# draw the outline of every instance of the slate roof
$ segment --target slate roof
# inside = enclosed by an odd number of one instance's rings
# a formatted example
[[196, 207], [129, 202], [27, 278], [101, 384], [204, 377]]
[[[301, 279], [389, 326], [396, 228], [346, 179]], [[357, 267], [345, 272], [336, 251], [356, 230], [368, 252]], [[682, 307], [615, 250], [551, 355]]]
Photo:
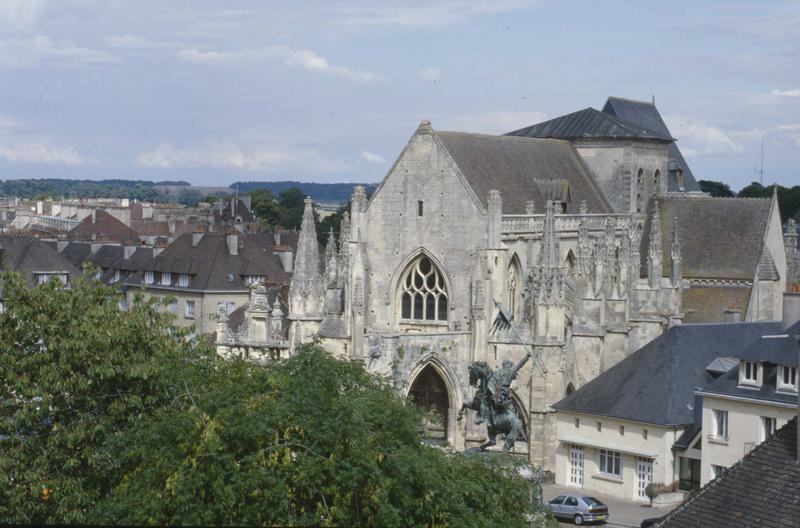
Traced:
[[[671, 272], [670, 252], [672, 243], [673, 219], [677, 217], [682, 261], [682, 273], [685, 278], [702, 278], [754, 280], [764, 244], [764, 239], [771, 206], [771, 198], [724, 198], [675, 196], [659, 198], [662, 244], [662, 255], [664, 276], [669, 276]], [[649, 245], [653, 203], [653, 198], [648, 204], [640, 251], [642, 258], [642, 272], [647, 269], [646, 262]]]
[[[667, 136], [671, 135], [655, 105], [650, 102], [613, 97], [609, 97], [602, 111]], [[683, 171], [683, 192], [700, 192], [701, 190], [688, 164], [681, 153], [676, 143], [671, 143], [668, 148], [668, 158], [674, 161]], [[669, 174], [668, 183], [668, 191], [673, 192], [680, 190], [674, 174]]]
[[[549, 187], [568, 185], [571, 199], [567, 206], [567, 213], [578, 213], [580, 200], [586, 200], [588, 213], [614, 213], [612, 208], [582, 161], [569, 142], [549, 139], [536, 139], [454, 132], [443, 132], [435, 131], [434, 135], [446, 149], [483, 205], [487, 207], [487, 198], [490, 190], [500, 190], [503, 202], [502, 210], [504, 214], [525, 214], [526, 201], [533, 200], [535, 210], [542, 213], [545, 209]], [[562, 180], [550, 186], [545, 180]]]
[[781, 322], [749, 322], [674, 326], [658, 337], [562, 400], [552, 406], [556, 409], [668, 426], [686, 426], [694, 423], [694, 389], [712, 383], [714, 376], [704, 368], [717, 357], [735, 357], [744, 346], [766, 334], [780, 331]]
[[[773, 366], [764, 368], [765, 375], [761, 386], [757, 388], [739, 388], [739, 366], [736, 366], [713, 382], [701, 389], [698, 393], [704, 395], [730, 396], [763, 401], [766, 402], [786, 404], [796, 407], [798, 402], [798, 395], [776, 391], [777, 369]], [[785, 363], [797, 364], [797, 346], [795, 340], [795, 348], [792, 360]]]
[[94, 213], [94, 222], [91, 214], [89, 215], [67, 233], [67, 239], [71, 241], [91, 241], [91, 240], [120, 242], [128, 240], [138, 240], [138, 236], [137, 232], [104, 210], [100, 209], [96, 209]]
[[82, 267], [83, 262], [88, 258], [91, 253], [91, 247], [89, 244], [77, 242], [69, 242], [64, 248], [61, 253], [63, 257], [67, 259], [71, 263], [78, 268]]
[[681, 302], [681, 309], [684, 315], [683, 323], [687, 324], [724, 322], [725, 309], [732, 308], [741, 312], [742, 319], [747, 312], [752, 289], [750, 285], [728, 286], [715, 285], [711, 286], [704, 286], [694, 284], [687, 290], [683, 290]]
[[800, 464], [797, 459], [797, 418], [793, 418], [770, 438], [759, 445], [720, 477], [710, 482], [700, 490], [698, 494], [668, 515], [660, 528], [713, 528], [748, 527], [771, 528], [797, 527], [800, 516]]
[[675, 141], [667, 131], [660, 131], [648, 128], [605, 112], [590, 107], [585, 109], [565, 115], [511, 132], [506, 135], [536, 138], [582, 139], [626, 139], [655, 140], [665, 142]]
[[[193, 233], [187, 233], [180, 236], [155, 257], [139, 248], [125, 265], [119, 263], [114, 267], [125, 270], [129, 269], [133, 274], [124, 282], [129, 285], [141, 285], [146, 270], [191, 275], [187, 288], [206, 290], [247, 290], [244, 276], [264, 276], [267, 284], [282, 285], [288, 283], [291, 274], [284, 272], [280, 259], [275, 253], [274, 237], [272, 233], [239, 234], [240, 243], [237, 255], [231, 255], [228, 248], [225, 233], [205, 233], [197, 244], [193, 246]], [[178, 277], [173, 277], [171, 287], [175, 287]], [[159, 288], [159, 283], [153, 283], [149, 288]]]
[[30, 286], [37, 284], [34, 278], [34, 272], [66, 272], [72, 277], [79, 275], [81, 271], [72, 264], [47, 243], [35, 237], [12, 235], [0, 235], [0, 268], [18, 271]]
[[796, 336], [800, 333], [800, 322], [792, 325], [788, 328], [775, 333], [775, 336], [766, 337], [754, 342], [743, 350], [740, 356], [741, 358], [758, 362], [765, 362], [788, 365], [797, 363], [800, 350]]

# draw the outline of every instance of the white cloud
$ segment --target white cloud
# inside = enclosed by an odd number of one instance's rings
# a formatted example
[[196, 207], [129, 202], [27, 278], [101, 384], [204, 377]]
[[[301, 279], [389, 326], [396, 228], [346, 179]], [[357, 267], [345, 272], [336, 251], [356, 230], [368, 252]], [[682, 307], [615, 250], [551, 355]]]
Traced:
[[19, 31], [25, 31], [34, 28], [43, 14], [45, 7], [45, 0], [0, 0], [0, 25], [11, 27]]
[[426, 0], [418, 2], [403, 1], [388, 5], [383, 2], [370, 2], [358, 7], [345, 7], [341, 11], [345, 17], [344, 23], [354, 26], [390, 26], [411, 28], [438, 27], [465, 21], [474, 17], [503, 13], [531, 7], [535, 2], [531, 0]]
[[778, 124], [777, 129], [783, 131], [800, 131], [800, 124], [795, 123], [797, 124], [787, 124], [779, 125]]
[[782, 90], [775, 89], [771, 91], [771, 95], [777, 96], [790, 97], [800, 97], [800, 89], [796, 89]]
[[442, 74], [441, 70], [438, 68], [430, 66], [422, 69], [418, 71], [418, 76], [424, 80], [435, 82], [441, 78]]
[[198, 167], [227, 168], [269, 172], [284, 170], [293, 170], [317, 173], [333, 173], [347, 171], [352, 167], [342, 162], [326, 158], [314, 149], [271, 142], [264, 140], [242, 137], [237, 137], [207, 142], [196, 146], [180, 148], [169, 142], [162, 143], [153, 149], [138, 155], [136, 161], [139, 166], [153, 168], [194, 168]]
[[542, 112], [532, 111], [520, 111], [499, 110], [483, 113], [472, 113], [453, 116], [444, 116], [440, 118], [434, 118], [432, 124], [435, 129], [442, 130], [451, 130], [491, 134], [500, 134], [516, 130], [546, 120], [548, 116]]
[[766, 134], [765, 130], [757, 128], [746, 130], [726, 130], [706, 123], [702, 121], [679, 116], [666, 115], [664, 118], [673, 136], [677, 138], [682, 153], [688, 157], [708, 155], [735, 154], [741, 153], [751, 148], [761, 140]]
[[371, 152], [366, 150], [361, 152], [361, 158], [366, 161], [376, 163], [386, 163], [386, 159], [382, 156]]
[[310, 50], [302, 49], [295, 49], [281, 45], [275, 45], [262, 48], [231, 51], [205, 51], [194, 49], [185, 49], [175, 52], [178, 58], [187, 62], [202, 64], [237, 65], [254, 62], [269, 60], [282, 60], [285, 65], [314, 72], [336, 76], [359, 82], [377, 82], [386, 80], [382, 76], [369, 72], [361, 71], [342, 66], [336, 66], [331, 64], [323, 57]]
[[10, 129], [16, 129], [27, 128], [27, 123], [20, 119], [12, 116], [0, 114], [0, 131]]
[[133, 49], [169, 49], [178, 47], [180, 45], [174, 42], [158, 41], [128, 33], [127, 34], [106, 36], [105, 40], [106, 44], [111, 47]]
[[70, 41], [54, 41], [48, 37], [40, 35], [32, 38], [8, 39], [0, 44], [0, 67], [17, 68], [33, 67], [41, 64], [62, 65], [85, 65], [110, 62], [114, 60], [111, 55], [103, 51], [77, 46]]
[[79, 153], [74, 146], [59, 146], [46, 139], [19, 140], [9, 143], [4, 141], [0, 147], [0, 157], [11, 162], [75, 166], [97, 164], [96, 160], [86, 157]]

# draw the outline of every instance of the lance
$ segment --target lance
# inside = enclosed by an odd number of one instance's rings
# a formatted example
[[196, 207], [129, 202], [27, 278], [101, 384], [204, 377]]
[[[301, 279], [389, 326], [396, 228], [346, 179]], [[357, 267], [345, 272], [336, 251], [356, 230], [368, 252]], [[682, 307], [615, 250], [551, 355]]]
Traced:
[[[510, 328], [523, 348], [528, 348], [513, 324], [513, 316], [504, 306], [493, 299], [493, 301], [498, 310], [498, 314], [494, 320], [489, 332], [493, 335]], [[530, 356], [535, 366], [544, 378], [545, 372], [540, 360], [533, 352], [533, 346], [531, 346]]]

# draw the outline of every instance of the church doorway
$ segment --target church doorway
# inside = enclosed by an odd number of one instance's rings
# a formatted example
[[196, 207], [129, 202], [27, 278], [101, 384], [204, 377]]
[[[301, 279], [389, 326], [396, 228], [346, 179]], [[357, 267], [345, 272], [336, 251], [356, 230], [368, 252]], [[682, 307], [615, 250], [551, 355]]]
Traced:
[[447, 444], [448, 419], [448, 412], [450, 405], [446, 384], [434, 367], [428, 365], [418, 374], [411, 386], [408, 395], [411, 400], [427, 414], [423, 424], [425, 437], [431, 444], [442, 445]]

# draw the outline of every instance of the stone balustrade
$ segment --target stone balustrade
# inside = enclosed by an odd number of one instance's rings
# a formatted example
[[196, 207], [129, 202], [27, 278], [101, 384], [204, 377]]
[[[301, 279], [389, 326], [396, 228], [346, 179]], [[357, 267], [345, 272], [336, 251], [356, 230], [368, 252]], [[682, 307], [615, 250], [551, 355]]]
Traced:
[[[577, 232], [581, 221], [585, 222], [588, 229], [594, 231], [605, 229], [606, 218], [611, 218], [615, 223], [615, 229], [622, 230], [630, 226], [631, 215], [579, 214], [564, 214], [555, 216], [555, 228], [557, 232], [573, 231]], [[501, 234], [512, 234], [541, 233], [544, 228], [544, 215], [540, 213], [535, 215], [502, 215]]]

